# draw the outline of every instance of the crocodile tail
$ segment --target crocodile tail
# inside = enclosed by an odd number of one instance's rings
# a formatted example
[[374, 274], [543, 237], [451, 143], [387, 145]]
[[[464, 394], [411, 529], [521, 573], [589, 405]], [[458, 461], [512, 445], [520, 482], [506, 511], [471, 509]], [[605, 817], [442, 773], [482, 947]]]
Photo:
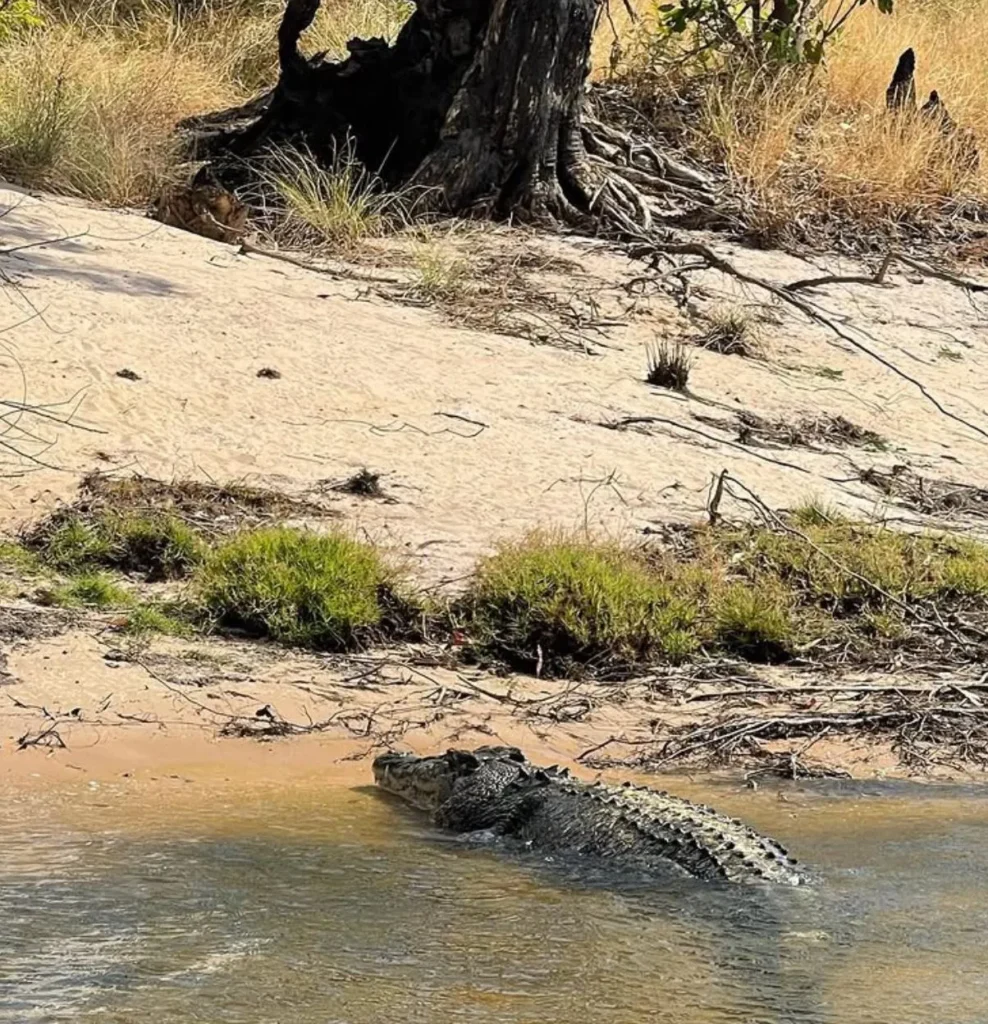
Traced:
[[796, 881], [795, 864], [781, 845], [767, 839], [743, 824], [700, 805], [644, 787], [614, 787], [598, 783], [584, 788], [588, 798], [611, 806], [623, 820], [657, 845], [661, 853], [698, 877], [750, 881], [776, 879]]

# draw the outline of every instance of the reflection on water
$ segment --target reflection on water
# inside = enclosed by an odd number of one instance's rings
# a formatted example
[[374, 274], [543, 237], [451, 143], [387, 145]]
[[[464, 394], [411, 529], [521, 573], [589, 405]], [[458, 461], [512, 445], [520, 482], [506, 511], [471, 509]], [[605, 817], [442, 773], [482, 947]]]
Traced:
[[703, 794], [793, 846], [818, 876], [808, 889], [721, 887], [672, 877], [650, 883], [435, 836], [415, 815], [369, 792], [340, 790], [186, 791], [174, 801], [105, 788], [83, 791], [58, 808], [25, 798], [7, 805], [0, 826], [0, 1020], [248, 1024], [382, 1024], [386, 1022], [572, 1024], [592, 1013], [595, 1024], [700, 1024], [984, 1024], [988, 1019], [988, 983], [983, 946], [988, 917], [988, 799], [976, 792], [932, 794], [918, 789], [790, 793], [787, 803], [768, 795]]

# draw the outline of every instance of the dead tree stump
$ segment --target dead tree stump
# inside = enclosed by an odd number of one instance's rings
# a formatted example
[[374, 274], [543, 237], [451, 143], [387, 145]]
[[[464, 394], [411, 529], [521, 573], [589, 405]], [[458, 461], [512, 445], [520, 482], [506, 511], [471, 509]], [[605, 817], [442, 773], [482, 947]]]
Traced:
[[280, 76], [276, 89], [252, 103], [190, 124], [211, 178], [230, 185], [255, 156], [274, 146], [304, 146], [320, 161], [329, 162], [342, 146], [352, 146], [361, 162], [389, 187], [420, 186], [430, 205], [458, 214], [474, 213], [584, 226], [601, 221], [628, 233], [649, 228], [653, 216], [649, 197], [671, 194], [709, 205], [704, 177], [667, 159], [647, 146], [632, 159], [622, 148], [622, 133], [610, 131], [602, 138], [584, 116], [591, 43], [602, 0], [416, 0], [416, 9], [390, 47], [383, 39], [350, 40], [348, 59], [338, 63], [301, 54], [299, 36], [313, 22], [320, 0], [288, 0], [278, 36]]

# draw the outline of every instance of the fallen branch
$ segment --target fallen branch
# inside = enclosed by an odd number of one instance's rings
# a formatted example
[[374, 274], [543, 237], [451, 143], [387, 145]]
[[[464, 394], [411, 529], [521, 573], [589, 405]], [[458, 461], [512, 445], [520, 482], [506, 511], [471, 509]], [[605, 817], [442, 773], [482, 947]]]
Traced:
[[[929, 403], [943, 415], [987, 439], [988, 430], [947, 409], [920, 380], [903, 370], [890, 360], [842, 328], [834, 319], [783, 286], [777, 285], [765, 279], [738, 269], [730, 262], [712, 251], [708, 246], [695, 242], [663, 242], [651, 240], [629, 248], [630, 257], [638, 259], [651, 259], [654, 270], [660, 257], [679, 256], [700, 257], [709, 267], [748, 285], [762, 289], [798, 310], [811, 320], [825, 326], [839, 338], [876, 361], [917, 389]], [[952, 275], [930, 269], [897, 253], [896, 257], [910, 266], [944, 279], [951, 279]], [[988, 287], [954, 277], [953, 283], [973, 291], [988, 291]]]
[[829, 685], [772, 686], [741, 688], [690, 694], [684, 699], [688, 703], [740, 696], [767, 695], [785, 697], [798, 694], [815, 693], [821, 694], [844, 693], [871, 694], [913, 694], [934, 696], [945, 690], [966, 691], [988, 691], [988, 684], [979, 682], [961, 685], [956, 683], [943, 683], [932, 686], [885, 684], [866, 684], [848, 683]]

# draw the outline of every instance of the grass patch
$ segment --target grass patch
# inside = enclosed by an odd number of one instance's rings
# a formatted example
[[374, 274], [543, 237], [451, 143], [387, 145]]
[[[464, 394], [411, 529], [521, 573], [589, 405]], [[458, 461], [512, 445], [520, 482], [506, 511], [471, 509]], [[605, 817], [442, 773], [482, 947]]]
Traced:
[[713, 309], [708, 316], [710, 326], [708, 330], [699, 340], [700, 347], [726, 355], [735, 355], [751, 358], [758, 358], [761, 354], [760, 342], [754, 320], [751, 314], [741, 306]]
[[465, 261], [454, 253], [445, 251], [441, 240], [418, 244], [414, 252], [414, 264], [417, 277], [414, 287], [416, 292], [429, 301], [453, 301], [464, 296], [469, 275], [469, 269]]
[[792, 613], [792, 595], [773, 579], [753, 586], [738, 583], [729, 585], [720, 592], [710, 608], [713, 618], [713, 636], [716, 647], [754, 662], [779, 662], [787, 660], [791, 656], [795, 637], [795, 631]]
[[177, 606], [148, 603], [136, 606], [129, 615], [124, 630], [127, 634], [138, 637], [158, 635], [181, 637], [191, 635], [193, 627]]
[[575, 664], [636, 663], [653, 659], [681, 660], [696, 648], [695, 608], [628, 550], [569, 537], [537, 534], [516, 544], [506, 545], [480, 564], [468, 601], [477, 646], [523, 668], [557, 672]]
[[812, 604], [841, 619], [867, 610], [894, 613], [899, 607], [896, 602], [912, 605], [932, 601], [942, 604], [988, 597], [988, 546], [966, 538], [940, 534], [906, 534], [886, 528], [868, 526], [841, 518], [828, 522], [803, 522], [797, 534], [761, 530], [747, 531], [720, 539], [719, 545], [736, 556], [750, 580], [757, 581], [767, 576], [780, 580], [804, 603]]
[[64, 584], [53, 589], [50, 594], [50, 603], [59, 607], [104, 609], [109, 608], [123, 608], [133, 603], [133, 596], [115, 581], [109, 574], [100, 572], [83, 572]]
[[19, 575], [36, 575], [42, 572], [43, 567], [37, 555], [20, 544], [10, 541], [0, 541], [0, 570]]
[[180, 519], [165, 512], [153, 511], [142, 513], [103, 509], [90, 517], [75, 509], [66, 509], [45, 521], [25, 538], [25, 542], [43, 562], [63, 573], [82, 573], [101, 567], [141, 574], [151, 581], [178, 578], [185, 575], [204, 558], [206, 546], [200, 535]]
[[353, 250], [363, 240], [384, 234], [391, 226], [408, 221], [401, 195], [384, 190], [381, 181], [359, 162], [352, 147], [344, 147], [328, 166], [323, 166], [308, 152], [291, 148], [277, 151], [269, 157], [261, 173], [262, 181], [276, 197], [281, 208], [275, 232], [280, 242], [293, 247], [326, 247], [344, 252]]
[[[213, 0], [192, 4], [150, 0], [51, 0], [43, 6], [43, 24], [2, 37], [3, 60], [0, 64], [0, 173], [18, 183], [114, 204], [147, 204], [159, 194], [162, 186], [184, 178], [187, 169], [174, 125], [184, 118], [239, 103], [274, 85], [278, 77], [277, 31], [284, 5], [270, 0]], [[347, 58], [346, 41], [352, 37], [393, 39], [413, 8], [406, 0], [325, 0], [306, 36], [306, 46], [337, 59]]]
[[217, 622], [289, 644], [335, 650], [350, 649], [382, 630], [396, 577], [376, 549], [338, 533], [319, 534], [276, 526], [237, 535], [214, 550], [196, 575], [196, 588], [201, 607]]
[[988, 547], [966, 538], [936, 534], [906, 534], [849, 520], [823, 505], [808, 503], [791, 514], [787, 531], [756, 527], [696, 527], [678, 549], [633, 549], [560, 535], [537, 534], [503, 547], [481, 563], [463, 606], [476, 649], [518, 667], [552, 674], [569, 672], [581, 664], [597, 675], [624, 674], [651, 663], [683, 661], [701, 649], [712, 655], [725, 654], [756, 662], [782, 662], [802, 655], [822, 662], [871, 661], [897, 649], [939, 651], [944, 637], [938, 616], [958, 610], [982, 629], [988, 622]]
[[175, 46], [151, 45], [137, 38], [135, 29], [126, 33], [81, 14], [62, 24], [49, 17], [45, 26], [4, 41], [0, 75], [0, 172], [22, 184], [121, 205], [145, 203], [176, 174], [181, 155], [174, 129], [176, 122], [223, 97], [230, 101], [234, 96], [226, 83], [217, 82], [203, 57]]
[[327, 517], [335, 514], [325, 506], [264, 489], [238, 484], [219, 485], [190, 480], [166, 482], [144, 477], [116, 478], [94, 474], [83, 479], [80, 500], [46, 518], [24, 535], [24, 547], [44, 564], [66, 574], [103, 568], [143, 575], [149, 582], [186, 577], [205, 558], [210, 539], [250, 526], [282, 519]]
[[651, 385], [681, 392], [686, 391], [693, 362], [692, 357], [686, 347], [678, 343], [673, 345], [663, 342], [647, 350], [647, 367], [645, 381]]

